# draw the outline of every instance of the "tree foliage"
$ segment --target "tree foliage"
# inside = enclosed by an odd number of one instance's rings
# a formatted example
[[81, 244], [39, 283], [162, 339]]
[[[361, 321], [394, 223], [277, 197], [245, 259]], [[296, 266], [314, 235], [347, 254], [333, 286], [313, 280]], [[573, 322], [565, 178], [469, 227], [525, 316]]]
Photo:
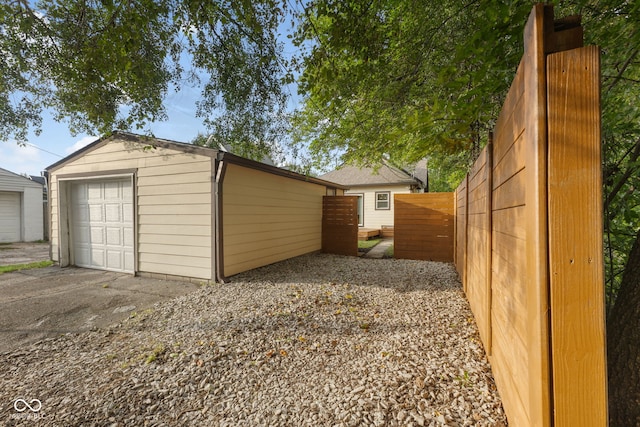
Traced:
[[166, 118], [163, 100], [168, 91], [177, 89], [182, 85], [197, 82], [203, 86], [202, 97], [197, 106], [197, 113], [221, 139], [267, 146], [281, 133], [286, 99], [280, 85], [284, 71], [279, 63], [281, 47], [277, 39], [277, 31], [285, 13], [284, 5], [275, 0], [243, 1], [225, 0], [207, 1], [155, 0], [66, 0], [33, 2], [25, 0], [3, 0], [0, 4], [0, 77], [0, 139], [25, 141], [30, 130], [39, 132], [44, 109], [54, 110], [57, 120], [67, 120], [73, 132], [104, 133], [115, 129], [144, 128], [148, 123]]
[[[296, 37], [297, 44], [311, 43], [312, 47], [305, 56], [299, 89], [305, 95], [304, 108], [295, 116], [296, 142], [308, 144], [312, 153], [323, 157], [333, 150], [341, 151], [345, 161], [353, 163], [379, 162], [383, 153], [397, 163], [414, 162], [428, 155], [470, 153], [477, 151], [496, 117], [502, 100], [520, 59], [522, 48], [521, 33], [532, 3], [523, 2], [470, 0], [463, 2], [447, 0], [417, 7], [413, 2], [376, 0], [370, 2], [326, 0], [310, 3]], [[463, 170], [469, 162], [467, 158], [461, 165]]]

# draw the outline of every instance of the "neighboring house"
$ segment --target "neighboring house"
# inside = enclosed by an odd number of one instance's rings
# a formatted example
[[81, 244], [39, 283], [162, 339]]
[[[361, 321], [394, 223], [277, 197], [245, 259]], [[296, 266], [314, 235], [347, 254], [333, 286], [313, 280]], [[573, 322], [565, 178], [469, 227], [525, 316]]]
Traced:
[[214, 149], [116, 131], [111, 136], [100, 139], [47, 168], [50, 198], [52, 258], [63, 267], [70, 265], [159, 277], [205, 281], [221, 281], [234, 274], [321, 249], [322, 199], [324, 195], [343, 192], [344, 186], [312, 178]]
[[34, 241], [43, 240], [43, 186], [28, 178], [0, 168], [0, 242], [11, 242]]
[[423, 193], [427, 188], [427, 169], [425, 160], [417, 164], [412, 173], [384, 162], [377, 170], [373, 168], [360, 168], [353, 166], [344, 166], [336, 170], [323, 175], [318, 178], [337, 183], [349, 188], [344, 194], [359, 196], [358, 207], [359, 226], [365, 228], [380, 229], [384, 226], [394, 226], [394, 195], [406, 193]]

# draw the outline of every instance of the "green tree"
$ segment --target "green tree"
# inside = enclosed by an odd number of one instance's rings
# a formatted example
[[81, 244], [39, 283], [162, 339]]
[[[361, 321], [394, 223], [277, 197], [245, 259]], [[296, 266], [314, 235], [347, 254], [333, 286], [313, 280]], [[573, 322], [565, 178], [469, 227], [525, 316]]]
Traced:
[[381, 154], [387, 154], [395, 164], [411, 163], [428, 156], [469, 154], [458, 169], [465, 169], [492, 125], [521, 55], [521, 32], [532, 5], [528, 3], [473, 1], [461, 2], [448, 0], [417, 6], [413, 2], [376, 0], [369, 2], [329, 0], [314, 2], [301, 14], [304, 19], [294, 40], [303, 47], [310, 43], [304, 58], [298, 90], [305, 95], [304, 106], [296, 115], [293, 127], [295, 142], [308, 145], [310, 152], [321, 158], [339, 150], [346, 162], [360, 164], [380, 162]]
[[58, 120], [67, 120], [72, 132], [106, 133], [115, 129], [144, 128], [146, 124], [167, 117], [162, 101], [167, 92], [185, 84], [197, 82], [203, 86], [202, 97], [197, 106], [197, 113], [219, 139], [249, 145], [258, 142], [268, 144], [282, 134], [286, 101], [281, 82], [284, 77], [277, 31], [285, 15], [285, 4], [275, 0], [243, 1], [227, 0], [205, 1], [157, 0], [67, 0], [53, 1], [2, 0], [0, 8], [0, 140], [26, 141], [29, 130], [40, 131], [44, 109], [53, 109]]

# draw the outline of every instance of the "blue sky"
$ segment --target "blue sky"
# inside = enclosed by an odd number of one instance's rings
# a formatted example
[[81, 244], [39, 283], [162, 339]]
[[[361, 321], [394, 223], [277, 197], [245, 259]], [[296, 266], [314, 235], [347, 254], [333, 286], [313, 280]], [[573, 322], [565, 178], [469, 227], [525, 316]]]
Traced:
[[[6, 169], [15, 173], [26, 173], [32, 175], [39, 175], [45, 168], [78, 149], [96, 140], [98, 136], [84, 134], [73, 136], [70, 132], [66, 123], [58, 123], [47, 113], [43, 118], [42, 133], [38, 136], [31, 134], [29, 140], [29, 146], [20, 146], [12, 141], [0, 142], [0, 168]], [[154, 123], [148, 127], [157, 137], [184, 142], [188, 142], [200, 132], [206, 131], [201, 119], [195, 117], [196, 103], [200, 96], [200, 89], [196, 87], [183, 87], [179, 92], [170, 91], [165, 101], [168, 117], [167, 121]]]
[[[0, 142], [0, 168], [19, 174], [39, 175], [47, 167], [64, 157], [96, 140], [100, 136], [82, 134], [74, 136], [70, 132], [67, 124], [56, 122], [48, 112], [43, 117], [42, 133], [36, 137], [32, 132], [29, 136], [29, 145], [20, 146], [13, 141]], [[189, 142], [199, 133], [207, 133], [202, 118], [196, 118], [196, 101], [200, 100], [201, 86], [183, 86], [178, 92], [170, 88], [164, 103], [168, 117], [167, 121], [154, 123], [138, 133], [143, 133], [147, 130], [151, 131], [156, 137], [183, 142]], [[300, 101], [297, 95], [296, 85], [292, 83], [287, 90], [290, 96], [289, 105], [290, 110], [297, 108]], [[288, 56], [293, 54], [298, 50], [292, 46], [290, 40], [283, 35], [279, 39], [284, 48], [284, 54]], [[184, 53], [181, 63], [186, 69], [190, 69], [191, 63], [189, 55]], [[286, 23], [282, 23], [281, 35], [287, 33]], [[206, 82], [208, 77], [201, 74], [201, 81]]]

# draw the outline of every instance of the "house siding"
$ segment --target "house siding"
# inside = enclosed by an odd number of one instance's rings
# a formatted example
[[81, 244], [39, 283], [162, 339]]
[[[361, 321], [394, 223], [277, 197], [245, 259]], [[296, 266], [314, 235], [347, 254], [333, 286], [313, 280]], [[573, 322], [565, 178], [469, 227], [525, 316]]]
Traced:
[[[364, 213], [364, 223], [363, 227], [368, 228], [375, 228], [379, 229], [384, 225], [394, 225], [394, 194], [406, 194], [411, 193], [409, 185], [394, 186], [388, 185], [386, 186], [364, 187], [353, 187], [344, 193], [347, 195], [364, 195], [364, 203], [363, 207]], [[375, 192], [390, 192], [390, 210], [375, 210]]]
[[292, 179], [228, 163], [224, 178], [222, 203], [223, 235], [224, 275], [229, 276], [248, 270], [321, 249], [322, 217], [322, 198], [327, 192], [326, 186]]
[[51, 229], [52, 254], [54, 261], [60, 261], [60, 177], [66, 176], [74, 180], [82, 180], [89, 176], [103, 172], [107, 176], [115, 171], [128, 170], [136, 171], [134, 180], [136, 215], [135, 219], [137, 264], [136, 272], [167, 274], [206, 279], [212, 279], [211, 220], [212, 159], [208, 156], [160, 147], [145, 149], [146, 144], [126, 140], [110, 139], [91, 150], [50, 171]]
[[40, 184], [29, 179], [15, 174], [0, 168], [0, 191], [5, 192], [20, 193], [20, 229], [18, 233], [21, 241], [34, 241], [43, 239], [44, 235], [43, 222], [44, 211], [43, 200], [43, 186]]

